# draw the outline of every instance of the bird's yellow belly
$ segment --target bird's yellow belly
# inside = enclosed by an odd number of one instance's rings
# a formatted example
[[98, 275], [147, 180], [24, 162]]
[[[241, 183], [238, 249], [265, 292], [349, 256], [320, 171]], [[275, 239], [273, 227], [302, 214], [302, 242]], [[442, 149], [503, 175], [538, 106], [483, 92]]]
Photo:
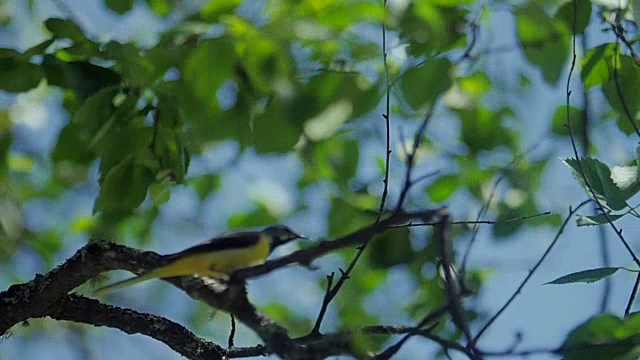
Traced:
[[192, 275], [219, 277], [229, 274], [235, 270], [263, 263], [269, 255], [269, 245], [268, 241], [262, 240], [250, 249], [245, 248], [237, 249], [232, 249], [210, 253], [195, 254], [175, 261], [165, 267], [166, 269], [160, 277], [166, 277]]

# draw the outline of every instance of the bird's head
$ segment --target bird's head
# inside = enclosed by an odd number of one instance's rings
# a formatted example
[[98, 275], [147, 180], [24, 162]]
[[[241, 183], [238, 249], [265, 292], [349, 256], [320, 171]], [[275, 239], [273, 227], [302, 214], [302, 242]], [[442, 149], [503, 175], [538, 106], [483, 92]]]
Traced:
[[303, 238], [306, 239], [306, 237], [296, 233], [287, 227], [283, 225], [275, 225], [264, 229], [263, 232], [270, 237], [271, 243], [271, 251], [277, 247], [295, 239]]

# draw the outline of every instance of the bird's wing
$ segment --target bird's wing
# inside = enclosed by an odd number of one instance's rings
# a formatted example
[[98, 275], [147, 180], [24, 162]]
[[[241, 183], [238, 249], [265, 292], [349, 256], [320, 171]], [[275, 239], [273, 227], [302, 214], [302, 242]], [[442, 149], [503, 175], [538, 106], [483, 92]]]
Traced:
[[166, 260], [170, 261], [175, 259], [198, 254], [220, 251], [231, 249], [241, 249], [255, 245], [260, 240], [261, 232], [235, 232], [233, 233], [225, 234], [211, 239], [177, 253], [166, 256]]

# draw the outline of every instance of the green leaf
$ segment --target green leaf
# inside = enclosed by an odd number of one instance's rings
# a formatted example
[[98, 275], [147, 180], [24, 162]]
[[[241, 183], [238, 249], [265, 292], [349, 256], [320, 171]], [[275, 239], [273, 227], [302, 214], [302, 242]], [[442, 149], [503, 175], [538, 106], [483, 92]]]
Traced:
[[[261, 304], [261, 310], [276, 322], [285, 326], [291, 335], [296, 337], [305, 335], [313, 325], [308, 317], [302, 315], [294, 311], [287, 306], [278, 302], [274, 301], [267, 304]], [[210, 311], [208, 308], [207, 312], [202, 315], [206, 317]], [[210, 327], [210, 322], [205, 325]]]
[[[9, 151], [13, 138], [12, 140], [11, 132], [0, 132], [0, 181], [4, 181], [4, 177], [6, 176], [8, 169], [8, 165]], [[0, 112], [0, 129], [2, 126], [2, 118], [4, 114]]]
[[560, 77], [569, 53], [569, 29], [563, 21], [555, 20], [548, 16], [543, 8], [536, 3], [529, 2], [526, 6], [519, 8], [516, 12], [516, 29], [518, 39], [523, 48], [523, 51], [528, 61], [540, 69], [546, 82], [552, 85], [556, 84]]
[[216, 93], [222, 84], [232, 76], [233, 67], [235, 62], [235, 51], [233, 45], [229, 42], [223, 39], [208, 39], [201, 42], [198, 46], [188, 57], [183, 67], [183, 78], [188, 87], [197, 98], [209, 109], [218, 109]]
[[[556, 15], [556, 19], [563, 21], [569, 29], [571, 29], [576, 34], [583, 34], [590, 21], [592, 6], [591, 0], [576, 0], [566, 2], [560, 6]], [[575, 32], [574, 29], [574, 21], [575, 23]], [[577, 17], [573, 15], [577, 13]], [[575, 11], [574, 8], [574, 3], [575, 5]]]
[[[373, 2], [353, 2], [333, 1], [330, 6], [313, 6], [312, 13], [309, 14], [317, 21], [330, 27], [334, 30], [340, 32], [351, 26], [355, 23], [361, 23], [365, 22], [372, 23], [377, 23], [381, 22], [384, 16], [384, 10], [381, 3]], [[301, 6], [301, 8], [309, 8], [308, 4], [307, 6]]]
[[490, 78], [483, 72], [478, 71], [468, 76], [462, 77], [458, 80], [460, 88], [466, 94], [471, 97], [475, 99], [479, 99], [483, 95], [487, 93], [490, 89], [492, 84]]
[[350, 339], [349, 348], [355, 358], [367, 358], [374, 351], [379, 351], [384, 343], [382, 340], [377, 337], [371, 336], [370, 334], [366, 334], [363, 330], [357, 330], [350, 333]]
[[175, 2], [171, 0], [146, 0], [146, 1], [148, 5], [157, 15], [162, 16], [168, 16], [172, 12]]
[[627, 111], [633, 118], [640, 110], [640, 91], [638, 91], [638, 85], [640, 82], [640, 67], [636, 65], [635, 61], [632, 57], [625, 55], [620, 55], [617, 65], [617, 76], [613, 76], [603, 84], [603, 92], [606, 98], [613, 109], [624, 116], [628, 116]]
[[627, 136], [636, 134], [636, 131], [633, 125], [637, 122], [635, 121], [631, 122], [626, 114], [618, 114], [616, 122], [616, 124], [619, 130]]
[[232, 230], [262, 227], [272, 225], [278, 222], [278, 219], [270, 213], [268, 209], [263, 204], [256, 204], [256, 208], [250, 212], [246, 213], [235, 214], [229, 217], [227, 221], [228, 227]]
[[149, 190], [150, 197], [155, 206], [159, 206], [169, 201], [170, 199], [171, 181], [164, 180], [150, 185]]
[[503, 124], [508, 117], [516, 117], [510, 108], [504, 108], [493, 111], [485, 107], [479, 107], [473, 106], [455, 110], [459, 115], [462, 122], [462, 130], [461, 134], [462, 140], [467, 146], [471, 154], [475, 155], [483, 150], [490, 150], [500, 146], [506, 146], [511, 147], [514, 142], [514, 134], [506, 128]]
[[[607, 209], [617, 211], [624, 209], [628, 206], [626, 201], [630, 196], [616, 186], [611, 177], [611, 170], [604, 164], [596, 159], [590, 158], [582, 158], [579, 162], [572, 158], [566, 158], [562, 161], [571, 168], [574, 176], [580, 183], [590, 197], [594, 196], [585, 182], [585, 179], [591, 186], [597, 200]], [[581, 167], [584, 173], [584, 179], [580, 169]]]
[[581, 360], [585, 359], [596, 360], [630, 360], [637, 359], [640, 354], [640, 345], [637, 340], [637, 334], [640, 333], [640, 314], [634, 313], [623, 320], [612, 315], [601, 315], [594, 317], [572, 330], [567, 337], [562, 347], [562, 352], [565, 360]]
[[[336, 107], [341, 110], [337, 114], [327, 117], [342, 118], [340, 121], [333, 120], [329, 120], [333, 125], [329, 126], [334, 130], [337, 129], [340, 124], [351, 118], [356, 118], [366, 114], [375, 108], [379, 103], [381, 96], [379, 83], [371, 83], [363, 74], [355, 73], [326, 72], [312, 77], [305, 89], [305, 93], [309, 97], [306, 106], [309, 107], [308, 113], [313, 116], [319, 116], [324, 112], [336, 112]], [[330, 130], [323, 133], [331, 133]]]
[[372, 223], [375, 218], [372, 213], [364, 211], [348, 201], [341, 198], [334, 198], [331, 203], [331, 206], [328, 218], [328, 235], [333, 238], [335, 238], [358, 230]]
[[57, 18], [51, 18], [44, 22], [45, 26], [55, 37], [60, 38], [67, 38], [75, 42], [81, 42], [86, 40], [86, 37], [78, 25], [74, 22], [70, 20]]
[[209, 195], [220, 188], [221, 182], [220, 175], [216, 174], [207, 174], [187, 179], [187, 184], [194, 188], [198, 196], [201, 201], [205, 200]]
[[242, 2], [241, 0], [209, 0], [209, 2], [201, 8], [200, 13], [203, 20], [210, 22], [217, 22], [221, 15], [228, 14], [233, 14], [235, 10]]
[[26, 50], [22, 55], [23, 56], [25, 60], [29, 60], [32, 56], [41, 55], [45, 53], [47, 48], [56, 40], [52, 39], [48, 39]]
[[[555, 111], [552, 120], [552, 129], [553, 133], [563, 136], [569, 136], [569, 130], [567, 126], [567, 109], [566, 105], [559, 105]], [[574, 139], [575, 139], [580, 143], [582, 143], [584, 138], [582, 130], [585, 117], [585, 113], [583, 109], [571, 106], [569, 109], [569, 114], [571, 121], [571, 125], [573, 132]]]
[[601, 85], [610, 78], [613, 70], [613, 59], [617, 52], [617, 45], [614, 43], [608, 43], [590, 49], [586, 51], [582, 64], [581, 77], [586, 89], [596, 86]]
[[9, 57], [0, 58], [0, 78], [2, 79], [0, 82], [0, 90], [17, 93], [29, 91], [33, 88], [37, 87], [44, 75], [40, 66], [18, 58]]
[[417, 57], [442, 53], [448, 50], [465, 46], [465, 31], [466, 17], [470, 11], [465, 7], [439, 6], [429, 1], [411, 2], [398, 23], [400, 37], [408, 42], [408, 51], [410, 55]]
[[119, 85], [121, 79], [119, 75], [110, 69], [95, 65], [87, 61], [79, 62], [64, 62], [51, 55], [45, 55], [43, 60], [42, 67], [46, 75], [49, 85], [53, 85], [74, 90], [82, 97], [87, 97], [97, 92], [102, 89]]
[[612, 275], [621, 268], [615, 267], [604, 267], [606, 268], [591, 269], [573, 273], [560, 277], [544, 284], [560, 284], [583, 283], [591, 283], [596, 282]]
[[95, 147], [100, 156], [100, 164], [99, 171], [102, 179], [116, 166], [126, 159], [132, 157], [135, 165], [145, 168], [158, 179], [162, 179], [166, 176], [172, 180], [177, 182], [181, 180], [172, 167], [171, 159], [166, 156], [162, 149], [151, 148], [154, 135], [154, 129], [150, 127], [145, 127], [141, 125], [136, 125], [141, 127], [139, 127], [133, 126], [114, 129], [109, 131], [96, 143]]
[[[359, 143], [355, 140], [347, 139], [337, 136], [320, 142], [310, 144], [303, 150], [305, 170], [301, 185], [306, 185], [324, 179], [337, 182], [345, 185], [355, 176], [358, 166], [360, 155]], [[382, 165], [384, 168], [384, 160], [382, 159]], [[384, 169], [382, 169], [382, 174], [384, 174]]]
[[280, 90], [288, 86], [286, 79], [291, 79], [291, 60], [286, 49], [282, 48], [280, 43], [268, 35], [270, 34], [257, 26], [253, 23], [236, 14], [221, 16], [221, 22], [227, 27], [230, 37], [234, 37], [236, 50], [238, 54], [238, 63], [234, 70], [234, 78], [243, 96], [252, 97], [270, 95], [274, 89]]
[[450, 73], [451, 69], [451, 63], [446, 59], [431, 59], [416, 67], [409, 69], [402, 75], [400, 87], [405, 100], [412, 108], [417, 110], [425, 106], [433, 104], [438, 97], [452, 85], [452, 81]]
[[105, 3], [108, 8], [115, 12], [119, 14], [123, 14], [131, 10], [132, 10], [135, 0], [105, 0]]
[[119, 90], [115, 88], [105, 88], [88, 97], [80, 107], [76, 111], [71, 122], [77, 123], [78, 136], [87, 144], [91, 143], [98, 132], [109, 120], [115, 111], [115, 107], [113, 104], [113, 100]]
[[442, 202], [448, 198], [459, 188], [460, 184], [459, 178], [460, 174], [453, 174], [439, 177], [431, 184], [427, 188], [427, 193], [433, 202]]
[[38, 232], [34, 239], [29, 243], [30, 247], [38, 253], [44, 261], [46, 266], [51, 266], [56, 259], [56, 257], [64, 246], [58, 232], [53, 229], [49, 229], [45, 231]]
[[[188, 167], [186, 149], [181, 139], [181, 131], [165, 127], [161, 125], [157, 125], [154, 133], [155, 139], [148, 142], [143, 142], [143, 144], [149, 144], [153, 141], [154, 146], [150, 153], [153, 157], [158, 159], [162, 169], [168, 173], [170, 177], [178, 183], [183, 183]], [[142, 151], [145, 151], [145, 148], [138, 148]], [[156, 165], [154, 163], [152, 167]]]
[[603, 214], [591, 216], [578, 216], [577, 223], [577, 227], [587, 226], [600, 225], [609, 223], [609, 221], [613, 222], [625, 216], [628, 213], [620, 214], [612, 214], [610, 213], [606, 216]]
[[[153, 63], [154, 58], [148, 59], [140, 54], [140, 49], [135, 45], [131, 43], [122, 44], [115, 41], [110, 41], [105, 47], [105, 53], [113, 60], [118, 61], [114, 68], [122, 78], [122, 82], [127, 86], [143, 88], [151, 84], [162, 77], [166, 71], [166, 64]], [[159, 54], [156, 49], [152, 54], [157, 58]], [[169, 53], [171, 50], [164, 49]], [[160, 68], [155, 68], [160, 65]]]
[[[295, 122], [295, 103], [292, 107], [276, 102], [272, 102], [263, 113], [255, 117], [253, 124], [253, 140], [256, 151], [260, 153], [279, 153], [291, 150], [298, 141], [302, 132], [300, 124]], [[301, 106], [303, 104], [296, 104]]]
[[89, 146], [87, 141], [81, 137], [82, 128], [79, 124], [71, 122], [62, 129], [62, 130], [51, 156], [54, 162], [69, 161], [80, 164], [87, 165], [97, 157], [95, 153]]
[[138, 207], [146, 197], [147, 190], [154, 180], [154, 176], [149, 170], [144, 167], [134, 164], [133, 156], [129, 156], [117, 165], [112, 167], [101, 183], [100, 193], [94, 205], [94, 213], [128, 210], [134, 209]]
[[410, 263], [414, 258], [414, 251], [411, 244], [409, 228], [399, 228], [390, 230], [381, 235], [374, 238], [371, 243], [369, 251], [369, 262], [373, 268], [384, 269], [397, 265]]

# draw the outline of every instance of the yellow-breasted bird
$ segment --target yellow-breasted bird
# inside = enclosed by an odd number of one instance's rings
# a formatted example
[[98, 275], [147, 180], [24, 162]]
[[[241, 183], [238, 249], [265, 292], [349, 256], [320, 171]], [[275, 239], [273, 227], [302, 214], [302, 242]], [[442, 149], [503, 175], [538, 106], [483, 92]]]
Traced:
[[180, 252], [164, 256], [165, 264], [134, 277], [120, 281], [96, 290], [96, 293], [104, 293], [151, 279], [195, 275], [214, 277], [221, 277], [229, 274], [235, 270], [263, 263], [269, 255], [275, 248], [292, 240], [306, 237], [299, 235], [284, 225], [274, 225], [259, 231], [248, 231], [228, 233], [211, 239]]

